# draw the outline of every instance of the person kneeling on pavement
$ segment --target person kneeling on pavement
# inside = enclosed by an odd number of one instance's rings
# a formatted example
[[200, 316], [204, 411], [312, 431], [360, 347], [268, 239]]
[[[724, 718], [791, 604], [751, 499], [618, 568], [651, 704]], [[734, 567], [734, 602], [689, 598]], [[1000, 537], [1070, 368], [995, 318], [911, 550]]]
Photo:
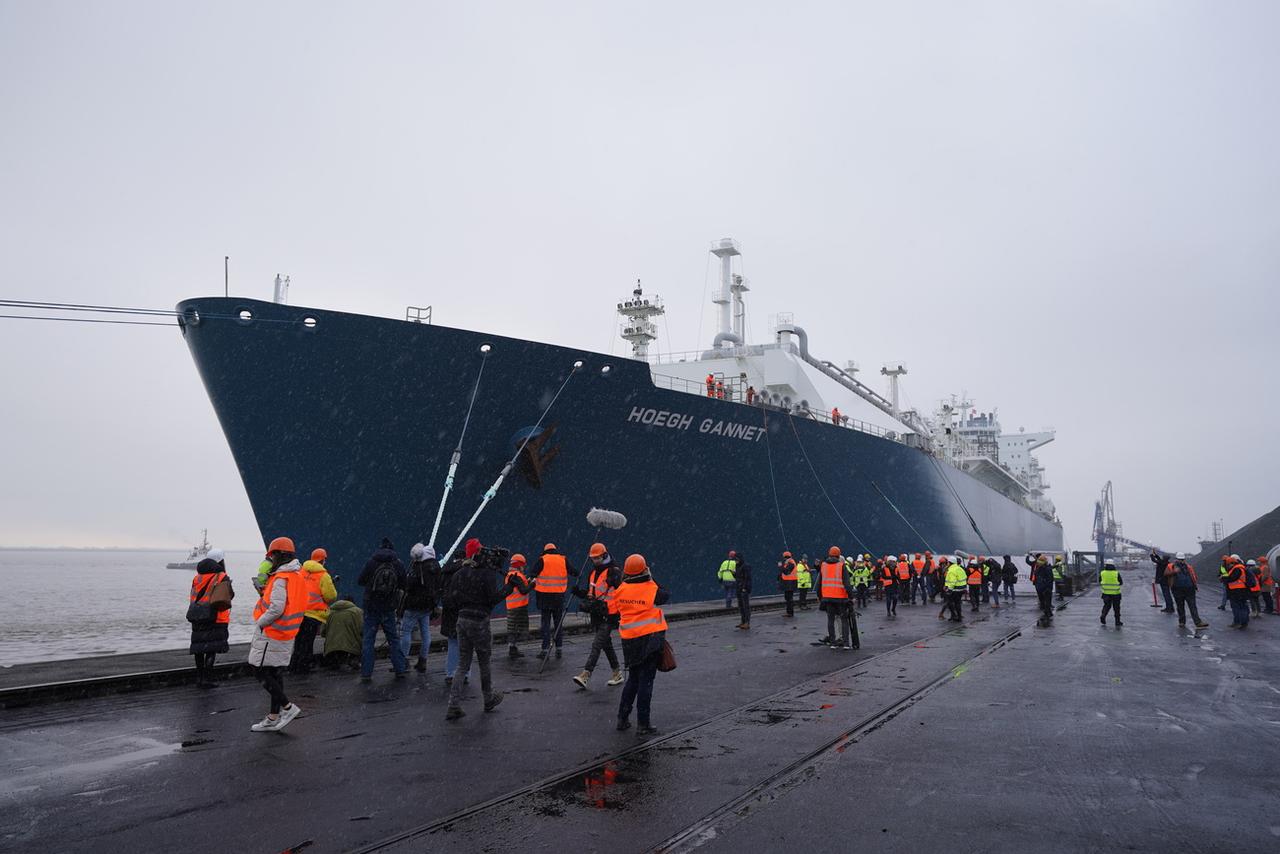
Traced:
[[459, 648], [459, 660], [451, 682], [446, 720], [456, 720], [465, 714], [460, 704], [473, 654], [478, 660], [485, 712], [493, 712], [502, 701], [504, 695], [492, 689], [490, 664], [492, 645], [490, 618], [491, 610], [510, 593], [510, 585], [499, 585], [499, 577], [505, 570], [510, 553], [504, 549], [484, 548], [478, 539], [472, 537], [465, 545], [466, 557], [450, 580], [444, 595], [446, 603], [457, 611], [456, 630]]
[[624, 660], [628, 671], [619, 706], [617, 729], [621, 731], [631, 728], [630, 715], [634, 703], [637, 711], [638, 723], [637, 736], [654, 735], [658, 732], [651, 722], [651, 703], [654, 682], [662, 656], [667, 626], [661, 606], [669, 600], [669, 593], [653, 580], [645, 559], [642, 554], [631, 554], [624, 563], [623, 581], [616, 594], [620, 618], [619, 631], [622, 641]]

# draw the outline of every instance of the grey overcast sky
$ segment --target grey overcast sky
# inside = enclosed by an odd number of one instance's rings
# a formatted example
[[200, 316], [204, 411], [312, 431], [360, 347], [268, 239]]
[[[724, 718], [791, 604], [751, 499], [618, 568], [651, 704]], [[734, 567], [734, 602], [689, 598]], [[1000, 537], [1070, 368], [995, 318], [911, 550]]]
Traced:
[[[967, 392], [982, 410], [998, 407], [1005, 429], [1056, 427], [1059, 439], [1041, 452], [1070, 546], [1086, 547], [1096, 495], [1112, 479], [1126, 534], [1185, 549], [1216, 518], [1233, 528], [1280, 503], [1275, 336], [1280, 266], [1280, 2], [896, 2], [324, 3], [0, 2], [0, 297], [159, 307], [222, 290], [222, 255], [231, 255], [233, 292], [269, 299], [275, 272], [293, 275], [291, 302], [402, 318], [405, 304], [433, 304], [437, 322], [617, 352], [613, 306], [639, 276], [670, 308], [660, 349], [689, 350], [709, 343], [714, 319], [704, 296], [709, 241], [731, 234], [744, 248], [753, 338], [767, 338], [770, 314], [792, 311], [824, 359], [907, 363], [906, 398], [926, 410], [945, 394]], [[229, 452], [177, 329], [0, 320], [4, 413], [0, 426], [0, 545], [185, 545], [206, 525], [219, 545], [253, 548], [258, 535]], [[423, 473], [433, 491], [444, 473]]]

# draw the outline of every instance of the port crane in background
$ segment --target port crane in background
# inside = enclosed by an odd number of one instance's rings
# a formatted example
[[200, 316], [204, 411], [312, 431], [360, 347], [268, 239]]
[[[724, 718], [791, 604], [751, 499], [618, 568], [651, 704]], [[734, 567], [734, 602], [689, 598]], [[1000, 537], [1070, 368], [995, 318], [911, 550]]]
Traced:
[[1153, 545], [1128, 538], [1123, 535], [1122, 526], [1116, 521], [1114, 509], [1114, 498], [1112, 482], [1108, 481], [1102, 491], [1100, 498], [1095, 504], [1095, 510], [1092, 539], [1095, 541], [1098, 553], [1103, 560], [1110, 558], [1119, 560], [1129, 567], [1135, 567], [1154, 550], [1159, 550]]

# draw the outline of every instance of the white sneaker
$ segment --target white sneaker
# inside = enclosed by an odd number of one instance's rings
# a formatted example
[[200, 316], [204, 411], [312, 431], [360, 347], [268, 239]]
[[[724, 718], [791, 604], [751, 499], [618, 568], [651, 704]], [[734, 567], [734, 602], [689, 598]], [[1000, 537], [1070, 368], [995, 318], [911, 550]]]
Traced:
[[615, 687], [622, 684], [625, 680], [625, 676], [622, 669], [615, 669], [612, 676], [607, 682], [606, 685], [610, 687]]
[[272, 718], [268, 716], [261, 721], [251, 726], [251, 731], [256, 732], [265, 732], [274, 731], [277, 727], [279, 723], [279, 718]]
[[279, 718], [276, 723], [275, 730], [281, 730], [296, 717], [302, 711], [296, 703], [292, 703], [282, 709]]

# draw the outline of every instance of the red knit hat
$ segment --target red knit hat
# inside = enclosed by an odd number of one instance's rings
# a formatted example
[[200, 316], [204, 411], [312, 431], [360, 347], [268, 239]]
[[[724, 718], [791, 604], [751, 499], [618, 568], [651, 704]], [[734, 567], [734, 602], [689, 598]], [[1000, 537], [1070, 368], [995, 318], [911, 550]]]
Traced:
[[482, 545], [478, 538], [473, 537], [466, 542], [464, 547], [464, 551], [466, 559], [470, 559], [474, 557], [477, 552], [481, 549]]

